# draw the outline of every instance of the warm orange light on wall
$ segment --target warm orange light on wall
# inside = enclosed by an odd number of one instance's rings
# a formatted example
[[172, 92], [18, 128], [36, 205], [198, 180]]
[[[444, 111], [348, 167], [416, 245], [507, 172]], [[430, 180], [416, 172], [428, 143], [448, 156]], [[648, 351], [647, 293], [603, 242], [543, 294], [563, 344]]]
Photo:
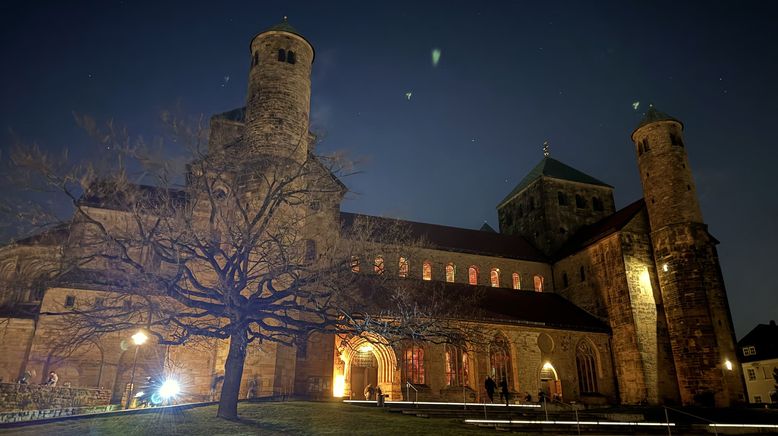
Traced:
[[333, 389], [333, 396], [339, 398], [344, 397], [345, 393], [345, 376], [341, 374], [342, 375], [336, 375], [334, 380]]

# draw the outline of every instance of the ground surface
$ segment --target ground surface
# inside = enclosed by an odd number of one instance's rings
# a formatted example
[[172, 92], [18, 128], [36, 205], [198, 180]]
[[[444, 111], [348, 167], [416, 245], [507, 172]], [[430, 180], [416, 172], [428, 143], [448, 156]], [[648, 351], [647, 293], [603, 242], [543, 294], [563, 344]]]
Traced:
[[340, 403], [310, 402], [299, 402], [279, 403], [243, 403], [239, 405], [240, 422], [231, 422], [215, 418], [216, 406], [210, 406], [174, 412], [155, 413], [73, 420], [8, 429], [0, 429], [0, 434], [30, 435], [155, 435], [237, 435], [241, 434], [282, 435], [377, 435], [382, 434], [405, 435], [467, 435], [480, 432], [477, 428], [465, 425], [455, 420], [436, 419], [432, 420], [401, 415], [371, 408], [351, 406]]

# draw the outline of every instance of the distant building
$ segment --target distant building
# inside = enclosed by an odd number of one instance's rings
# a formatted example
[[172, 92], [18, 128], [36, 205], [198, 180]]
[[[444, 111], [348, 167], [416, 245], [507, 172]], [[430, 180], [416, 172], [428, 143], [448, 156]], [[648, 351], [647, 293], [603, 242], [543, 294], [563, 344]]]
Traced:
[[[479, 230], [406, 222], [411, 230], [433, 244], [418, 258], [408, 260], [401, 254], [366, 252], [353, 260], [355, 274], [394, 274], [421, 288], [435, 281], [453, 292], [476, 289], [485, 295], [481, 308], [490, 316], [462, 321], [484, 325], [495, 333], [489, 346], [476, 351], [462, 344], [367, 345], [364, 338], [314, 334], [299, 346], [270, 343], [249, 350], [244, 369], [242, 396], [292, 393], [298, 396], [361, 396], [365, 385], [379, 386], [393, 401], [406, 397], [408, 382], [418, 389], [420, 398], [461, 400], [482, 397], [485, 376], [506, 380], [512, 392], [537, 392], [571, 401], [618, 404], [697, 404], [725, 406], [744, 401], [743, 375], [737, 361], [733, 328], [714, 238], [703, 220], [684, 141], [682, 122], [651, 107], [632, 135], [644, 197], [616, 211], [612, 186], [546, 155], [497, 206], [499, 233], [485, 225]], [[55, 362], [51, 345], [58, 332], [48, 313], [98, 304], [106, 286], [75, 277], [52, 288], [16, 280], [60, 252], [59, 240], [80, 236], [59, 230], [0, 248], [0, 308], [8, 317], [0, 341], [0, 377], [13, 381], [32, 368], [40, 375], [56, 366], [61, 381], [83, 386], [104, 386], [113, 390], [115, 402], [122, 398], [133, 367], [133, 348], [126, 345], [127, 335], [113, 335]], [[252, 38], [247, 106], [212, 116], [210, 153], [243, 157], [291, 155], [302, 162], [309, 153], [309, 123], [313, 45], [285, 21]], [[187, 385], [191, 400], [208, 400], [217, 395], [227, 349], [226, 341], [212, 340], [213, 351], [186, 345], [143, 349], [138, 368], [138, 377], [151, 373], [157, 359], [173, 356], [183, 363], [175, 369]], [[340, 210], [340, 198], [332, 197], [309, 209], [333, 239], [341, 237], [340, 228], [356, 216]], [[754, 342], [757, 354], [762, 357], [761, 342]], [[122, 211], [105, 209], [105, 213], [120, 215]]]
[[749, 402], [754, 404], [767, 403], [778, 403], [778, 379], [776, 379], [778, 372], [778, 327], [772, 319], [769, 324], [759, 324], [738, 342], [738, 354], [745, 380], [746, 388]]

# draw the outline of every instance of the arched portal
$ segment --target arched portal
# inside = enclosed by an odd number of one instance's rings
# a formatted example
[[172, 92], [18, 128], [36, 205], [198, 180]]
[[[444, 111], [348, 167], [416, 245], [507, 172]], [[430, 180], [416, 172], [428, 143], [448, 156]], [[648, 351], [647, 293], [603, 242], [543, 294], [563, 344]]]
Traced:
[[381, 388], [383, 394], [389, 395], [390, 399], [399, 395], [399, 380], [397, 376], [398, 368], [396, 355], [393, 349], [384, 338], [376, 335], [355, 337], [342, 341], [340, 349], [340, 358], [343, 362], [342, 374], [337, 374], [340, 369], [336, 368], [334, 376], [336, 392], [334, 392], [335, 396], [349, 396], [353, 399], [364, 399], [364, 390], [368, 383]]
[[550, 362], [545, 362], [540, 370], [539, 377], [539, 390], [549, 399], [555, 399], [562, 400], [562, 387], [556, 370]]

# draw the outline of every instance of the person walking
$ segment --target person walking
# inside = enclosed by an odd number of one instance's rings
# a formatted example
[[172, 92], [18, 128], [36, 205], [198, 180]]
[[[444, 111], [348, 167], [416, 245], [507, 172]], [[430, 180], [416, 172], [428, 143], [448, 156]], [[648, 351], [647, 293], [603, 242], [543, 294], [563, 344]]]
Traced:
[[491, 403], [493, 403], [493, 399], [495, 391], [497, 387], [497, 385], [495, 381], [489, 376], [488, 375], [485, 381], [485, 389], [490, 402]]
[[510, 393], [508, 387], [507, 380], [504, 378], [501, 379], [500, 386], [501, 390], [500, 395], [502, 400], [504, 398], [507, 407], [509, 405], [510, 397]]
[[363, 393], [364, 393], [365, 400], [369, 401], [372, 400], [373, 395], [374, 393], [374, 389], [372, 385], [373, 384], [368, 384], [365, 388]]
[[46, 382], [46, 386], [51, 387], [56, 387], [58, 380], [58, 376], [55, 371], [51, 371], [48, 378]]
[[379, 407], [383, 407], [385, 398], [381, 389], [380, 386], [375, 387], [377, 406]]

